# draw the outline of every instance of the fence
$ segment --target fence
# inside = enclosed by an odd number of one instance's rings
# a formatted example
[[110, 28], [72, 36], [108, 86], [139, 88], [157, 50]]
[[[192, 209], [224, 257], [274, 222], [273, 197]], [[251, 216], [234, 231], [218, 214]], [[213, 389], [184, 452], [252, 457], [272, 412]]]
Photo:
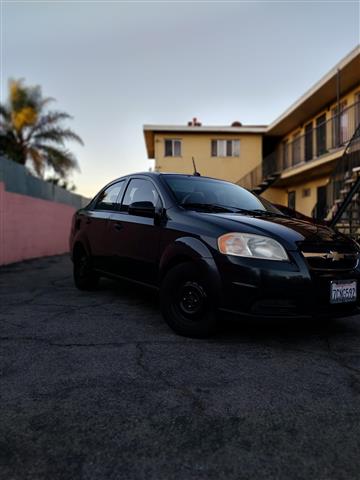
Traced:
[[4, 182], [7, 191], [42, 199], [67, 204], [77, 208], [83, 208], [89, 201], [89, 199], [77, 194], [68, 191], [58, 186], [42, 180], [30, 174], [30, 172], [23, 166], [5, 158], [6, 157], [0, 157], [0, 182]]

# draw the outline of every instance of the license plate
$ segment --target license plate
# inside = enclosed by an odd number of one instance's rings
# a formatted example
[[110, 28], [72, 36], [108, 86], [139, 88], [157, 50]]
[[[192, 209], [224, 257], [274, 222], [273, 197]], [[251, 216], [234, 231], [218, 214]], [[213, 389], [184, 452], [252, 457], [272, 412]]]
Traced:
[[336, 304], [339, 303], [345, 303], [352, 302], [356, 301], [357, 297], [357, 283], [355, 279], [351, 281], [332, 281], [330, 285], [330, 303]]

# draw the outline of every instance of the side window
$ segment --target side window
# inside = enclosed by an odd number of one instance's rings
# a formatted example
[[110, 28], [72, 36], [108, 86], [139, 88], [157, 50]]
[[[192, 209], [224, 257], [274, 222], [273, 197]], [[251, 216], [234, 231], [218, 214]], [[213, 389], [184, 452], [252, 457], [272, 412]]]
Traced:
[[121, 195], [123, 191], [125, 185], [125, 181], [122, 181], [112, 185], [103, 191], [98, 198], [96, 204], [95, 209], [100, 210], [116, 210], [118, 202], [118, 197], [121, 201]]
[[146, 201], [151, 202], [155, 207], [159, 200], [159, 196], [152, 182], [147, 180], [141, 179], [132, 179], [129, 183], [125, 194], [121, 209], [123, 211], [127, 211], [130, 204], [137, 202], [141, 202]]

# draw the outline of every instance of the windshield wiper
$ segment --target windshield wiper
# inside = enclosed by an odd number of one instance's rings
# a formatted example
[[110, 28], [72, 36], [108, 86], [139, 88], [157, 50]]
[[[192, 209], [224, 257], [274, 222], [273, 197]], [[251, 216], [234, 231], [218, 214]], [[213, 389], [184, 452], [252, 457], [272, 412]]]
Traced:
[[263, 215], [272, 216], [282, 216], [280, 217], [287, 216], [281, 212], [273, 212], [269, 210], [256, 209], [252, 211], [254, 212], [254, 213]]
[[246, 209], [233, 206], [226, 206], [221, 204], [217, 204], [199, 203], [191, 202], [189, 203], [180, 203], [181, 207], [192, 209], [198, 209], [213, 212], [239, 213], [247, 215], [256, 215], [277, 216], [285, 216], [284, 214], [260, 209]]
[[200, 203], [190, 202], [188, 203], [180, 203], [180, 205], [184, 208], [195, 209], [199, 209], [214, 212], [229, 212], [234, 213], [235, 210], [231, 207], [224, 206], [219, 204], [214, 204]]

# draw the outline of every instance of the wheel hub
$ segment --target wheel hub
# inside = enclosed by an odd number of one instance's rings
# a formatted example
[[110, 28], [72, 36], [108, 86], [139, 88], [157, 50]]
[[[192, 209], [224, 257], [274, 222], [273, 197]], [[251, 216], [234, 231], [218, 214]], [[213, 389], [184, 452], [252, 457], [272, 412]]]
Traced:
[[188, 315], [194, 315], [199, 313], [203, 309], [206, 295], [202, 287], [196, 282], [186, 282], [183, 286], [180, 293], [180, 307], [182, 311]]

